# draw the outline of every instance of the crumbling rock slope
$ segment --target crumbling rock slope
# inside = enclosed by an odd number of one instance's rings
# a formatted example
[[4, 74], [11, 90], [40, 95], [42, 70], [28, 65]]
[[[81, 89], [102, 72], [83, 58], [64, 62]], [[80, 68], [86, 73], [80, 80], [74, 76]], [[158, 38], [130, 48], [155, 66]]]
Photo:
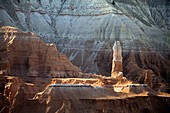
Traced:
[[[21, 79], [21, 78], [9, 76], [3, 77], [0, 76], [0, 79], [4, 78], [4, 93], [1, 94], [0, 102], [1, 102], [0, 110], [4, 112], [9, 111], [13, 113], [61, 113], [65, 112], [70, 113], [104, 113], [102, 112], [111, 113], [165, 113], [169, 113], [170, 103], [170, 99], [168, 94], [158, 93], [152, 90], [148, 87], [144, 87], [141, 85], [132, 88], [133, 84], [129, 85], [131, 84], [127, 83], [116, 85], [115, 83], [111, 85], [107, 86], [102, 86], [100, 79], [91, 79], [59, 78], [30, 78], [30, 82], [27, 78], [27, 80], [25, 81]], [[42, 88], [37, 84], [46, 85]], [[29, 83], [25, 82], [27, 81], [29, 81]]]
[[[56, 43], [58, 50], [66, 55], [72, 63], [80, 68], [85, 72], [95, 73], [110, 76], [112, 61], [112, 48], [114, 41], [120, 40], [123, 51], [123, 65], [124, 75], [133, 80], [143, 83], [144, 81], [144, 76], [147, 71], [151, 72], [155, 79], [156, 83], [164, 82], [168, 82], [170, 78], [170, 40], [170, 31], [169, 1], [167, 0], [96, 0], [34, 0], [26, 1], [28, 0], [0, 0], [0, 25], [6, 25], [15, 26], [23, 30], [35, 32], [39, 35], [47, 42], [51, 42]], [[131, 66], [133, 61], [133, 69]]]
[[81, 70], [70, 62], [64, 54], [59, 53], [55, 45], [51, 44], [47, 44], [42, 41], [36, 34], [29, 32], [23, 32], [13, 27], [5, 26], [0, 28], [0, 70], [4, 73], [9, 74], [7, 75], [23, 76], [27, 76], [54, 77], [68, 77], [66, 76], [72, 77], [81, 73]]

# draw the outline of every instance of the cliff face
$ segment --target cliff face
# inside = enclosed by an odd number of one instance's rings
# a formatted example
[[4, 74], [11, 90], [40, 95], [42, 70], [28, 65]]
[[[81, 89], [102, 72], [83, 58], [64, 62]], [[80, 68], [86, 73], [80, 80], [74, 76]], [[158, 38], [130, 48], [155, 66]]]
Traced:
[[169, 7], [170, 3], [169, 0], [137, 0], [128, 0], [130, 1], [122, 0], [113, 0], [116, 2], [117, 6], [117, 8], [126, 13], [136, 18], [142, 22], [147, 25], [153, 25], [158, 27], [159, 28], [170, 29], [170, 19], [169, 14], [170, 16]]
[[112, 62], [112, 48], [114, 41], [118, 40], [121, 42], [123, 53], [123, 65], [124, 75], [131, 79], [136, 80], [141, 83], [144, 82], [144, 76], [146, 72], [150, 70], [156, 81], [162, 82], [163, 81], [169, 80], [170, 76], [170, 44], [169, 18], [169, 2], [166, 0], [146, 0], [88, 0], [81, 0], [32, 0], [28, 1], [26, 0], [19, 1], [13, 0], [1, 0], [0, 2], [1, 10], [0, 8], [1, 25], [10, 25], [15, 26], [23, 30], [32, 31], [41, 36], [44, 41], [56, 43], [59, 51], [67, 55], [67, 56], [72, 63], [79, 67], [85, 72], [91, 72], [106, 75], [110, 75]]
[[[167, 92], [165, 81], [166, 83], [170, 78], [170, 58], [169, 3], [167, 0], [133, 0], [0, 0], [0, 26], [4, 26], [0, 29], [0, 71], [0, 98], [0, 112], [25, 113], [62, 113], [66, 112], [71, 113], [120, 113], [169, 113], [170, 103], [170, 95], [163, 93], [154, 91], [146, 85], [138, 84], [133, 83], [121, 76], [124, 75], [130, 79], [140, 83], [146, 83], [155, 89], [158, 88]], [[97, 73], [110, 76], [112, 62], [112, 48], [115, 41], [119, 41], [122, 49], [122, 57], [120, 49], [116, 49], [120, 51], [113, 54], [118, 57], [113, 59], [118, 67], [113, 70], [118, 71], [117, 76], [112, 78], [99, 76], [95, 74], [87, 74], [81, 73], [79, 67], [85, 72]], [[52, 44], [47, 44], [40, 40], [40, 36], [44, 41], [57, 44], [57, 48]], [[12, 76], [1, 76], [2, 72]], [[74, 77], [93, 77], [84, 79]], [[54, 78], [52, 77], [66, 77], [68, 78]], [[66, 56], [58, 52], [66, 53]], [[18, 76], [13, 78], [12, 74]], [[160, 86], [156, 86], [158, 82]], [[121, 72], [123, 67], [123, 74]], [[74, 66], [72, 63], [78, 66]], [[73, 77], [73, 79], [67, 77]]]
[[157, 0], [151, 0], [149, 1], [150, 11], [152, 16], [157, 24], [160, 28], [170, 29], [170, 10], [169, 5], [170, 7], [170, 1], [168, 0], [163, 0], [161, 1]]
[[42, 41], [41, 40], [38, 36], [33, 33], [29, 32], [23, 32], [13, 27], [5, 26], [0, 29], [0, 70], [4, 70], [7, 74], [11, 75], [22, 76], [31, 76], [52, 77], [62, 77], [67, 76], [72, 77], [77, 75], [81, 73], [81, 70], [70, 62], [64, 54], [59, 53], [55, 45], [51, 44], [47, 44]]
[[[53, 79], [49, 78], [32, 78], [26, 79], [26, 82], [20, 78], [16, 77], [7, 76], [3, 78], [6, 81], [4, 85], [4, 95], [0, 95], [1, 97], [0, 99], [1, 103], [0, 108], [1, 112], [23, 113], [52, 113], [56, 112], [61, 113], [65, 112], [72, 113], [103, 113], [101, 112], [116, 113], [137, 113], [161, 113], [159, 112], [168, 113], [169, 111], [170, 103], [170, 99], [168, 94], [164, 94], [158, 93], [154, 91], [147, 87], [139, 86], [134, 87], [126, 86], [129, 83], [119, 84], [113, 88], [112, 86], [108, 87], [107, 86], [103, 87], [101, 85], [102, 82], [98, 79], [82, 79], [78, 78], [78, 79], [72, 78], [74, 79], [66, 78], [68, 79], [57, 78]], [[120, 89], [123, 90], [117, 93], [116, 89]], [[50, 82], [55, 83], [50, 85]], [[1, 81], [2, 81], [2, 77], [0, 76]]]

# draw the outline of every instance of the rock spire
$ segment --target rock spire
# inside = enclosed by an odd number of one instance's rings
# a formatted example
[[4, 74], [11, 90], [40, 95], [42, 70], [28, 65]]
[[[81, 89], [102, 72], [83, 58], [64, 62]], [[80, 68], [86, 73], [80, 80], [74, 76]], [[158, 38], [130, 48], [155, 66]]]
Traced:
[[122, 58], [123, 60], [122, 55], [122, 49], [121, 45], [119, 41], [115, 41], [113, 48], [113, 55], [112, 66], [111, 77], [119, 79], [120, 77], [120, 80], [123, 76], [122, 70], [123, 72], [122, 65]]

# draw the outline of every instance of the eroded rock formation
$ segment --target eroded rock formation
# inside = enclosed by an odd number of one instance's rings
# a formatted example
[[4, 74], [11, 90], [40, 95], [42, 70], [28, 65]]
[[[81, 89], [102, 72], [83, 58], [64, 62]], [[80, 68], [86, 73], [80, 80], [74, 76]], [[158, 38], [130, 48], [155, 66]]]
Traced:
[[119, 41], [115, 41], [113, 48], [113, 55], [112, 66], [111, 77], [116, 78], [120, 78], [120, 80], [123, 76], [123, 72], [122, 61], [123, 60], [122, 57], [122, 49]]
[[[170, 95], [168, 94], [154, 91], [145, 84], [135, 84], [130, 81], [118, 80], [117, 79], [94, 74], [83, 74], [78, 68], [68, 61], [65, 55], [58, 52], [56, 46], [52, 44], [47, 44], [40, 40], [39, 35], [48, 42], [52, 42], [56, 43], [60, 51], [66, 54], [72, 62], [81, 68], [85, 72], [99, 73], [105, 75], [110, 75], [111, 69], [112, 58], [116, 61], [114, 64], [118, 64], [120, 68], [114, 68], [114, 72], [122, 72], [122, 67], [120, 64], [122, 61], [120, 51], [118, 57], [113, 58], [112, 53], [112, 45], [114, 41], [119, 40], [122, 46], [123, 60], [123, 70], [124, 76], [139, 83], [146, 83], [151, 87], [155, 88], [155, 83], [161, 86], [157, 88], [164, 90], [165, 83], [170, 78], [169, 43], [169, 13], [163, 13], [167, 7], [165, 4], [165, 0], [161, 1], [160, 7], [158, 7], [160, 2], [153, 3], [153, 0], [102, 0], [0, 0], [0, 26], [9, 25], [14, 26], [26, 31], [34, 31], [37, 35], [31, 32], [24, 32], [12, 27], [2, 27], [0, 30], [0, 70], [2, 70], [0, 73], [0, 112], [25, 113], [52, 113], [56, 112], [61, 113], [65, 112], [74, 113], [99, 113], [103, 112], [126, 113], [161, 113], [159, 112], [169, 113], [170, 103]], [[94, 77], [86, 79], [74, 78], [56, 78], [52, 79], [51, 77], [85, 77]], [[165, 22], [158, 22], [163, 19]], [[19, 76], [20, 78], [12, 76], [13, 75]], [[159, 14], [162, 18], [158, 18]], [[160, 13], [154, 13], [158, 11]], [[123, 73], [117, 73], [121, 75]]]
[[[4, 89], [4, 93], [0, 94], [0, 111], [8, 112], [9, 111], [13, 113], [52, 113], [57, 112], [62, 113], [60, 112], [77, 113], [86, 113], [84, 112], [92, 113], [111, 112], [118, 113], [122, 112], [127, 113], [131, 112], [132, 113], [146, 113], [146, 111], [149, 113], [158, 113], [162, 112], [167, 113], [169, 112], [170, 102], [170, 95], [164, 93], [156, 92], [146, 86], [132, 84], [128, 82], [117, 83], [117, 81], [108, 87], [104, 86], [103, 87], [104, 83], [100, 79], [88, 78], [85, 79], [81, 78], [39, 78], [35, 78], [29, 77], [22, 79], [17, 77], [7, 76], [4, 77], [0, 76], [0, 79], [3, 79], [7, 82], [3, 85]], [[156, 104], [160, 102], [162, 104]]]
[[112, 67], [112, 72], [119, 71], [117, 72], [122, 72], [123, 71], [122, 62], [123, 61], [122, 56], [122, 48], [119, 41], [115, 41], [113, 48], [113, 54]]
[[[67, 56], [72, 63], [80, 68], [85, 72], [90, 72], [110, 76], [112, 65], [112, 45], [115, 40], [119, 39], [122, 46], [123, 56], [123, 70], [124, 75], [133, 80], [142, 83], [144, 82], [145, 78], [144, 76], [147, 70], [151, 70], [153, 77], [155, 83], [168, 82], [170, 73], [170, 56], [169, 58], [170, 51], [169, 38], [170, 34], [169, 29], [170, 22], [169, 9], [169, 2], [166, 0], [116, 0], [106, 0], [58, 0], [42, 0], [38, 1], [34, 0], [29, 1], [25, 0], [24, 1], [10, 0], [0, 0], [0, 25], [8, 25], [15, 26], [23, 30], [35, 32], [43, 38], [47, 42], [52, 42], [57, 44], [59, 51], [67, 55]], [[134, 68], [129, 67], [131, 63]], [[31, 72], [37, 74], [34, 70]], [[130, 58], [131, 55], [134, 58]]]
[[59, 53], [55, 45], [51, 44], [47, 44], [42, 41], [41, 40], [36, 34], [29, 32], [23, 32], [13, 27], [5, 26], [0, 29], [0, 70], [6, 70], [8, 75], [25, 76], [33, 76], [38, 77], [36, 76], [47, 77], [65, 77], [67, 76], [72, 77], [81, 74], [81, 70], [70, 62], [64, 54]]

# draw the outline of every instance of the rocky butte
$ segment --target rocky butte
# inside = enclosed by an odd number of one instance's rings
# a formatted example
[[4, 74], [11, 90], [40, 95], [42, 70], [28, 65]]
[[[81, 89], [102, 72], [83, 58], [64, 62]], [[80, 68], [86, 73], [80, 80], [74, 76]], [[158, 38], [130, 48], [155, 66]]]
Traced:
[[[170, 103], [169, 95], [170, 67], [170, 13], [169, 8], [170, 4], [168, 0], [0, 0], [0, 112], [5, 113], [11, 112], [16, 113], [61, 113], [65, 112], [70, 113], [158, 113], [169, 113]], [[163, 93], [159, 91], [168, 92]]]
[[[72, 113], [101, 113], [105, 112], [114, 113], [121, 113], [119, 112], [127, 113], [131, 112], [132, 113], [143, 113], [147, 112], [152, 113], [158, 113], [162, 112], [167, 113], [169, 112], [170, 104], [170, 95], [162, 92], [157, 92], [152, 89], [146, 84], [138, 84], [134, 82], [127, 80], [122, 74], [122, 61], [121, 46], [119, 41], [115, 41], [113, 48], [113, 57], [112, 77], [108, 77], [94, 74], [90, 74], [82, 73], [80, 69], [72, 64], [64, 55], [58, 52], [56, 46], [51, 44], [47, 44], [42, 41], [37, 35], [31, 32], [24, 32], [16, 28], [8, 26], [3, 26], [0, 30], [1, 49], [0, 50], [1, 54], [0, 59], [1, 68], [0, 83], [0, 109], [2, 113], [41, 113], [61, 113], [65, 112]], [[146, 80], [149, 79], [147, 75]], [[160, 102], [162, 104], [156, 104]]]
[[[129, 1], [121, 0], [56, 0], [0, 0], [0, 19], [1, 25], [8, 25], [17, 27], [25, 31], [31, 31], [37, 34], [45, 41], [49, 43], [55, 43], [59, 51], [65, 54], [72, 63], [80, 68], [83, 72], [100, 74], [110, 76], [112, 65], [112, 46], [115, 41], [119, 40], [122, 46], [123, 68], [123, 72], [126, 77], [140, 83], [144, 83], [146, 74], [149, 70], [154, 80], [154, 86], [158, 89], [163, 86], [168, 87], [169, 82], [170, 68], [169, 53], [170, 55], [170, 37], [170, 22], [169, 0], [127, 0]], [[165, 90], [166, 88], [161, 89]]]
[[41, 40], [36, 34], [29, 32], [23, 32], [13, 27], [5, 26], [0, 29], [0, 52], [1, 50], [0, 59], [0, 70], [6, 70], [7, 74], [11, 75], [20, 76], [31, 76], [38, 77], [36, 76], [43, 77], [64, 77], [68, 76], [72, 77], [81, 73], [81, 70], [79, 69], [70, 62], [64, 54], [59, 53], [55, 45], [53, 44], [47, 44], [42, 41]]

